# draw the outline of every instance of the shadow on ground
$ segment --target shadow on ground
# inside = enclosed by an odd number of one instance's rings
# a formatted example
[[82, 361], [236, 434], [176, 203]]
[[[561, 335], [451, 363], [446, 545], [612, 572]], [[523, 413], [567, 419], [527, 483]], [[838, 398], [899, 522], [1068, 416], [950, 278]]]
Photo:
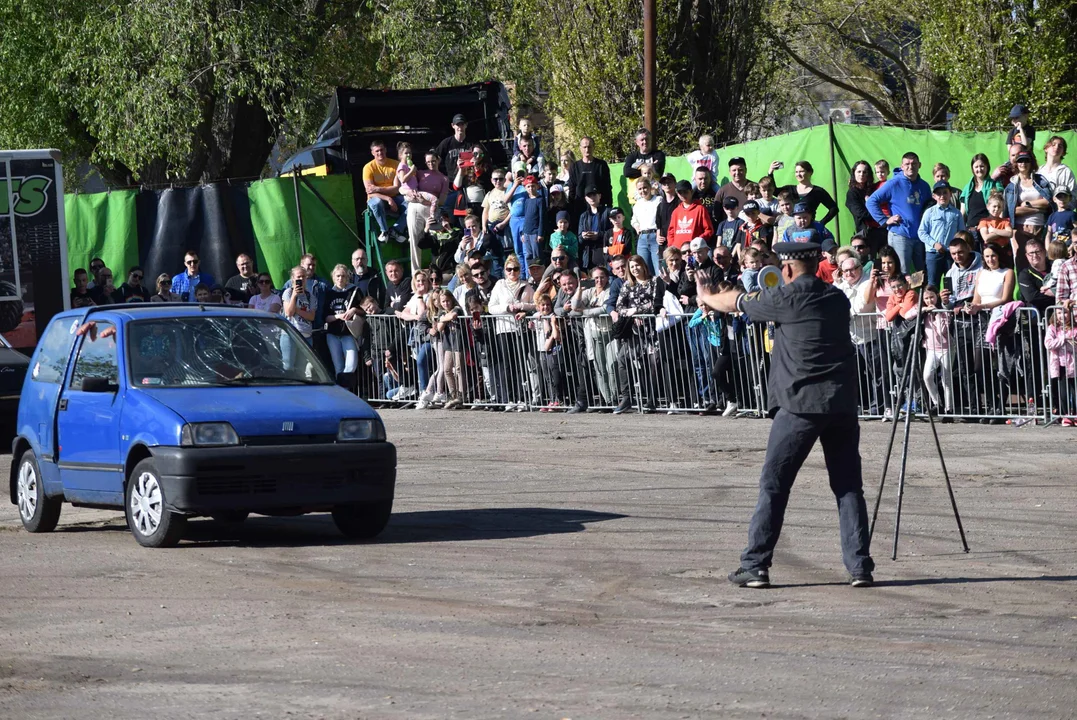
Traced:
[[[478, 508], [394, 513], [385, 531], [371, 543], [380, 544], [429, 543], [523, 538], [585, 531], [587, 524], [627, 517], [620, 514], [574, 509], [546, 508]], [[253, 516], [242, 524], [234, 525], [203, 519], [191, 521], [184, 536], [185, 544], [203, 547], [216, 544], [235, 546], [274, 546], [289, 547], [355, 543], [340, 535], [328, 513], [282, 518]]]

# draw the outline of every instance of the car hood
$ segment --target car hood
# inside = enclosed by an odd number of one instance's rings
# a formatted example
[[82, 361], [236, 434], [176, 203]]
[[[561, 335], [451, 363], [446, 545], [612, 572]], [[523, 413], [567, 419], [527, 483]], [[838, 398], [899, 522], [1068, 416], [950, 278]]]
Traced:
[[266, 436], [337, 435], [340, 419], [376, 417], [376, 413], [366, 402], [339, 386], [268, 386], [224, 388], [165, 388], [137, 390], [174, 411], [188, 423], [207, 422], [229, 422], [241, 437]]

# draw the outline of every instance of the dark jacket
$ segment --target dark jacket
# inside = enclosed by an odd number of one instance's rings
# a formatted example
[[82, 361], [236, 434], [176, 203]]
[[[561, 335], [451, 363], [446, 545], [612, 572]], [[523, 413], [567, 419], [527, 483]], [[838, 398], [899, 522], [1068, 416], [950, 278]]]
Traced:
[[602, 203], [610, 207], [613, 203], [611, 175], [608, 163], [604, 160], [594, 158], [588, 163], [578, 159], [570, 169], [569, 184], [571, 188], [571, 200], [578, 213], [586, 208], [585, 196], [591, 189], [598, 189], [602, 194]]
[[632, 152], [625, 158], [623, 170], [623, 177], [633, 179], [640, 177], [639, 165], [650, 162], [654, 167], [654, 174], [657, 179], [664, 174], [666, 157], [664, 152], [659, 150], [653, 149], [646, 153], [642, 153], [637, 149]]

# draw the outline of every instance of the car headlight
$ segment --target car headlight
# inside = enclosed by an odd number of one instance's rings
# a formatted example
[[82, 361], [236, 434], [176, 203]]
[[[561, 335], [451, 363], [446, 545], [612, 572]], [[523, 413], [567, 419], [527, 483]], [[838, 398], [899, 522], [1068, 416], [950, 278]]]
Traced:
[[181, 431], [181, 446], [191, 447], [239, 445], [239, 437], [229, 422], [210, 422], [202, 423], [185, 424]]
[[380, 420], [375, 419], [345, 419], [340, 422], [337, 439], [340, 442], [379, 441], [385, 441], [385, 434], [384, 427]]

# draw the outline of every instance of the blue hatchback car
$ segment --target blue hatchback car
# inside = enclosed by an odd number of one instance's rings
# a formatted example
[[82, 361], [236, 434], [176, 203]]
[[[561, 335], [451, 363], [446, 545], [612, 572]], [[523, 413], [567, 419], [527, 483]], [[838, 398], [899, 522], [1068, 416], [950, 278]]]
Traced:
[[242, 521], [248, 514], [287, 515], [329, 511], [345, 536], [371, 539], [381, 532], [390, 518], [395, 489], [396, 453], [376, 412], [367, 403], [335, 384], [324, 366], [295, 330], [276, 315], [241, 308], [147, 303], [83, 309], [61, 313], [51, 321], [33, 354], [20, 399], [9, 492], [27, 531], [44, 533], [55, 529], [63, 501], [76, 506], [124, 509], [129, 527], [138, 542], [149, 547], [175, 546], [181, 538], [188, 517], [208, 516], [224, 521]]

